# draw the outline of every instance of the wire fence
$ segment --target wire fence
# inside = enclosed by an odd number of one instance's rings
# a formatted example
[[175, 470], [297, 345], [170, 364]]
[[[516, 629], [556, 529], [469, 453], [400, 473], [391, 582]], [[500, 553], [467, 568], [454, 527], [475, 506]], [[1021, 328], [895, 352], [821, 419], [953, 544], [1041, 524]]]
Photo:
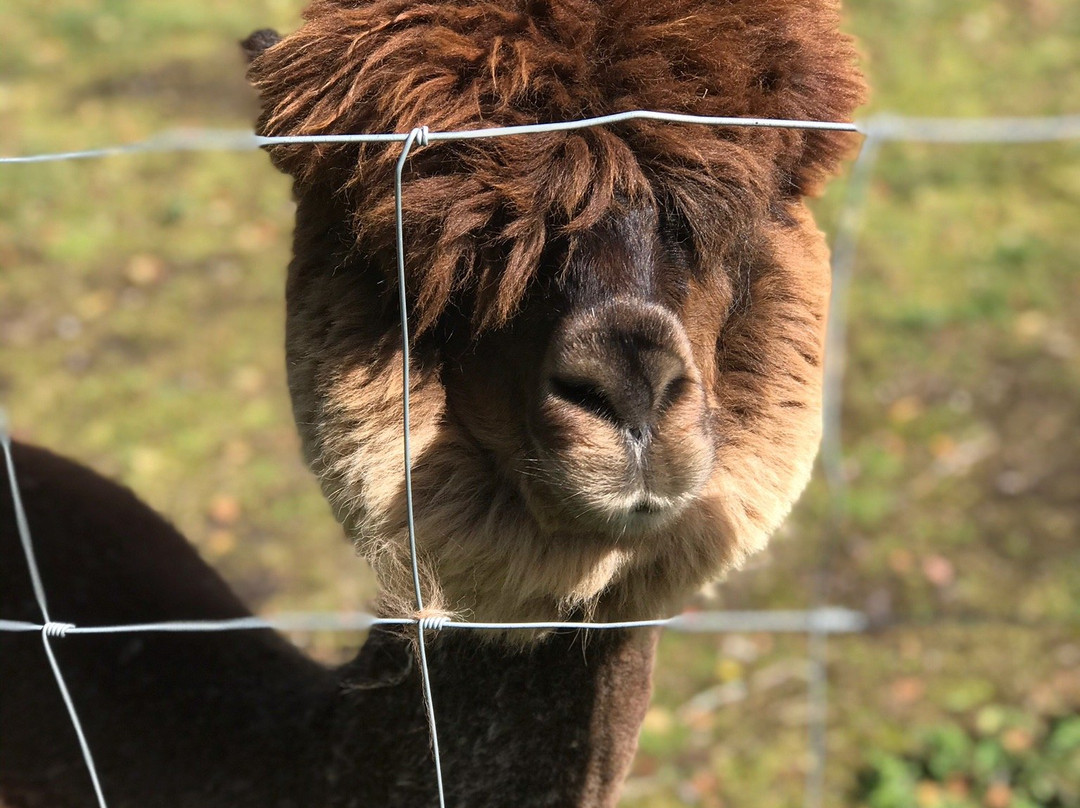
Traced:
[[[425, 612], [418, 571], [412, 501], [409, 390], [409, 336], [404, 265], [405, 247], [402, 211], [402, 173], [413, 147], [437, 142], [513, 136], [578, 129], [640, 119], [725, 127], [789, 128], [861, 133], [865, 140], [851, 173], [834, 238], [831, 313], [826, 341], [824, 424], [821, 463], [830, 496], [829, 540], [835, 542], [847, 495], [841, 434], [841, 394], [845, 364], [848, 300], [866, 201], [881, 145], [895, 141], [948, 144], [1049, 142], [1080, 139], [1080, 115], [1034, 118], [935, 119], [879, 115], [860, 123], [707, 117], [638, 110], [583, 120], [502, 128], [439, 132], [421, 126], [408, 132], [289, 137], [261, 137], [248, 132], [212, 130], [172, 130], [135, 143], [76, 151], [0, 157], [0, 163], [8, 165], [66, 161], [156, 152], [250, 150], [272, 145], [310, 143], [402, 143], [395, 174], [397, 267], [403, 354], [403, 461], [408, 527], [417, 615]], [[446, 808], [435, 705], [432, 700], [425, 642], [426, 632], [444, 630], [618, 629], [652, 627], [684, 632], [799, 633], [808, 636], [811, 764], [808, 769], [804, 803], [807, 808], [822, 808], [827, 758], [827, 636], [887, 627], [874, 624], [861, 612], [828, 605], [827, 570], [830, 552], [822, 553], [811, 609], [801, 611], [693, 612], [666, 619], [605, 623], [562, 622], [476, 623], [437, 617], [378, 618], [366, 613], [306, 613], [215, 621], [186, 621], [100, 626], [82, 626], [52, 619], [35, 557], [31, 531], [21, 499], [7, 419], [0, 408], [0, 442], [15, 509], [16, 526], [30, 572], [34, 595], [44, 620], [40, 623], [0, 619], [1, 632], [38, 632], [77, 736], [99, 806], [107, 808], [89, 744], [50, 642], [74, 635], [152, 632], [215, 632], [272, 629], [287, 631], [359, 631], [387, 625], [416, 626], [422, 684], [441, 808]]]

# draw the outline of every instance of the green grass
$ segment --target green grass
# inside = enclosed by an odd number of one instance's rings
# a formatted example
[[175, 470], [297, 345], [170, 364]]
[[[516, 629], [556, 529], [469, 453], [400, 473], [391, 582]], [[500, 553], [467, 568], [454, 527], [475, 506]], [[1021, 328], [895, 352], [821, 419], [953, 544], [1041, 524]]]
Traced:
[[[831, 600], [883, 616], [927, 621], [872, 635], [831, 641], [828, 806], [857, 805], [856, 773], [871, 762], [910, 755], [927, 727], [970, 723], [990, 707], [1047, 720], [1080, 710], [1080, 269], [1080, 143], [1020, 146], [885, 145], [870, 196], [852, 296], [850, 355], [844, 397], [844, 432], [850, 493], [842, 521], [831, 524], [829, 492], [817, 480], [766, 555], [719, 588], [716, 605], [735, 608], [801, 607], [811, 601], [815, 570], [827, 557]], [[292, 213], [287, 183], [261, 154], [155, 154], [75, 163], [0, 167], [0, 399], [11, 412], [18, 435], [62, 450], [122, 479], [177, 523], [258, 609], [363, 607], [372, 578], [350, 551], [300, 460], [288, 410], [282, 363], [282, 290]], [[249, 127], [255, 111], [235, 41], [259, 26], [296, 27], [299, 2], [271, 0], [225, 7], [202, 0], [173, 5], [114, 0], [10, 0], [0, 6], [0, 154], [125, 143], [176, 126]], [[798, 637], [668, 637], [661, 644], [657, 690], [625, 804], [633, 806], [800, 806], [806, 766], [805, 640]], [[859, 0], [848, 3], [848, 26], [861, 40], [875, 92], [869, 110], [916, 115], [1038, 115], [1080, 111], [1080, 6], [1070, 0]], [[973, 613], [1027, 621], [1028, 626], [936, 624], [936, 617]], [[831, 232], [844, 189], [841, 180], [817, 206], [823, 226]], [[318, 636], [314, 650], [332, 654], [342, 639]]]

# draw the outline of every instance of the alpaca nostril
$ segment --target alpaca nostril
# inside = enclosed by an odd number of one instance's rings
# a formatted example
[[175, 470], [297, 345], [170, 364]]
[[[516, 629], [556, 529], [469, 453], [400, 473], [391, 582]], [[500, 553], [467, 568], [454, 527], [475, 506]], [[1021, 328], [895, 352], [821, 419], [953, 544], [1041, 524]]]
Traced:
[[669, 407], [679, 399], [689, 387], [690, 382], [681, 372], [683, 368], [681, 361], [667, 359], [644, 362], [639, 359], [633, 362], [615, 362], [591, 379], [554, 375], [548, 378], [550, 394], [563, 402], [601, 418], [625, 432], [632, 443], [642, 447], [648, 443], [657, 421]]
[[673, 375], [671, 379], [663, 384], [660, 392], [655, 401], [654, 408], [657, 412], [662, 413], [683, 396], [688, 391], [691, 384], [690, 380], [684, 375]]
[[659, 306], [628, 301], [616, 301], [601, 307], [568, 317], [554, 337], [545, 361], [543, 390], [552, 404], [600, 418], [621, 432], [630, 448], [639, 453], [650, 444], [660, 428], [666, 412], [693, 388], [693, 366], [687, 339], [674, 315]]
[[622, 368], [615, 367], [610, 372], [591, 380], [573, 379], [560, 376], [550, 376], [549, 383], [552, 395], [564, 402], [605, 420], [613, 426], [625, 432], [634, 445], [643, 446], [647, 441], [654, 419], [654, 409], [651, 391], [643, 379], [626, 374]]
[[552, 393], [559, 398], [577, 407], [590, 412], [618, 426], [621, 422], [619, 414], [608, 395], [599, 385], [590, 382], [564, 379], [553, 375], [549, 380]]

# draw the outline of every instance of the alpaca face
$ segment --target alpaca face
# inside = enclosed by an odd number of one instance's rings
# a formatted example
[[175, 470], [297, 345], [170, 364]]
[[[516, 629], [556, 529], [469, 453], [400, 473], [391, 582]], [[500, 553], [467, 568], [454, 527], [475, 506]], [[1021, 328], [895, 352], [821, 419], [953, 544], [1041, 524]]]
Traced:
[[686, 299], [691, 272], [684, 250], [676, 243], [664, 243], [655, 210], [618, 210], [595, 229], [559, 272], [544, 272], [518, 314], [506, 326], [483, 334], [445, 363], [441, 380], [446, 392], [446, 410], [453, 423], [490, 456], [500, 475], [517, 491], [523, 512], [543, 530], [613, 547], [631, 546], [670, 527], [698, 496], [713, 470], [716, 436], [697, 359], [679, 311]]
[[[724, 259], [705, 265], [665, 228], [655, 208], [617, 210], [596, 225], [567, 258], [554, 252], [512, 318], [497, 327], [479, 329], [466, 300], [446, 309], [415, 342], [411, 372], [415, 509], [427, 600], [435, 606], [489, 620], [564, 618], [576, 613], [605, 618], [652, 615], [675, 607], [686, 595], [762, 546], [806, 483], [818, 442], [822, 354], [828, 286], [827, 254], [806, 212], [792, 207], [790, 222], [768, 223]], [[300, 249], [291, 267], [288, 300], [288, 369], [296, 416], [309, 460], [346, 530], [383, 577], [389, 610], [406, 610], [410, 590], [403, 488], [400, 325], [379, 262], [325, 261], [338, 237]]]
[[[429, 145], [411, 155], [403, 187], [407, 294], [413, 319], [411, 380], [414, 501], [426, 605], [486, 620], [647, 618], [675, 608], [685, 597], [762, 546], [807, 482], [819, 436], [822, 353], [829, 282], [827, 252], [801, 200], [834, 165], [846, 146], [835, 134], [725, 130], [636, 121], [616, 129]], [[248, 42], [257, 54], [250, 75], [263, 96], [262, 134], [399, 131], [424, 121], [434, 130], [578, 118], [632, 107], [704, 114], [836, 119], [848, 115], [862, 88], [825, 2], [703, 4], [544, 3], [527, 13], [492, 4], [411, 5], [390, 0], [360, 5], [319, 0], [294, 36]], [[387, 611], [411, 610], [401, 440], [401, 334], [396, 302], [392, 173], [399, 146], [275, 146], [271, 156], [296, 179], [297, 229], [288, 285], [287, 359], [294, 410], [306, 455], [341, 523], [380, 576]]]

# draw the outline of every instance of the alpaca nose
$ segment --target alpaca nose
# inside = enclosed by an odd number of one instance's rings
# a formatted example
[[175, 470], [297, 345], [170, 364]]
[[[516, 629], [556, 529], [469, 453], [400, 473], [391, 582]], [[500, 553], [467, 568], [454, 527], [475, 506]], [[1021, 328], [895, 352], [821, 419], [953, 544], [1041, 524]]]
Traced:
[[628, 301], [616, 301], [578, 316], [571, 316], [556, 335], [549, 349], [546, 370], [548, 393], [565, 406], [582, 410], [599, 417], [625, 432], [637, 444], [647, 443], [664, 413], [688, 388], [689, 346], [681, 326], [671, 313], [659, 306]]

